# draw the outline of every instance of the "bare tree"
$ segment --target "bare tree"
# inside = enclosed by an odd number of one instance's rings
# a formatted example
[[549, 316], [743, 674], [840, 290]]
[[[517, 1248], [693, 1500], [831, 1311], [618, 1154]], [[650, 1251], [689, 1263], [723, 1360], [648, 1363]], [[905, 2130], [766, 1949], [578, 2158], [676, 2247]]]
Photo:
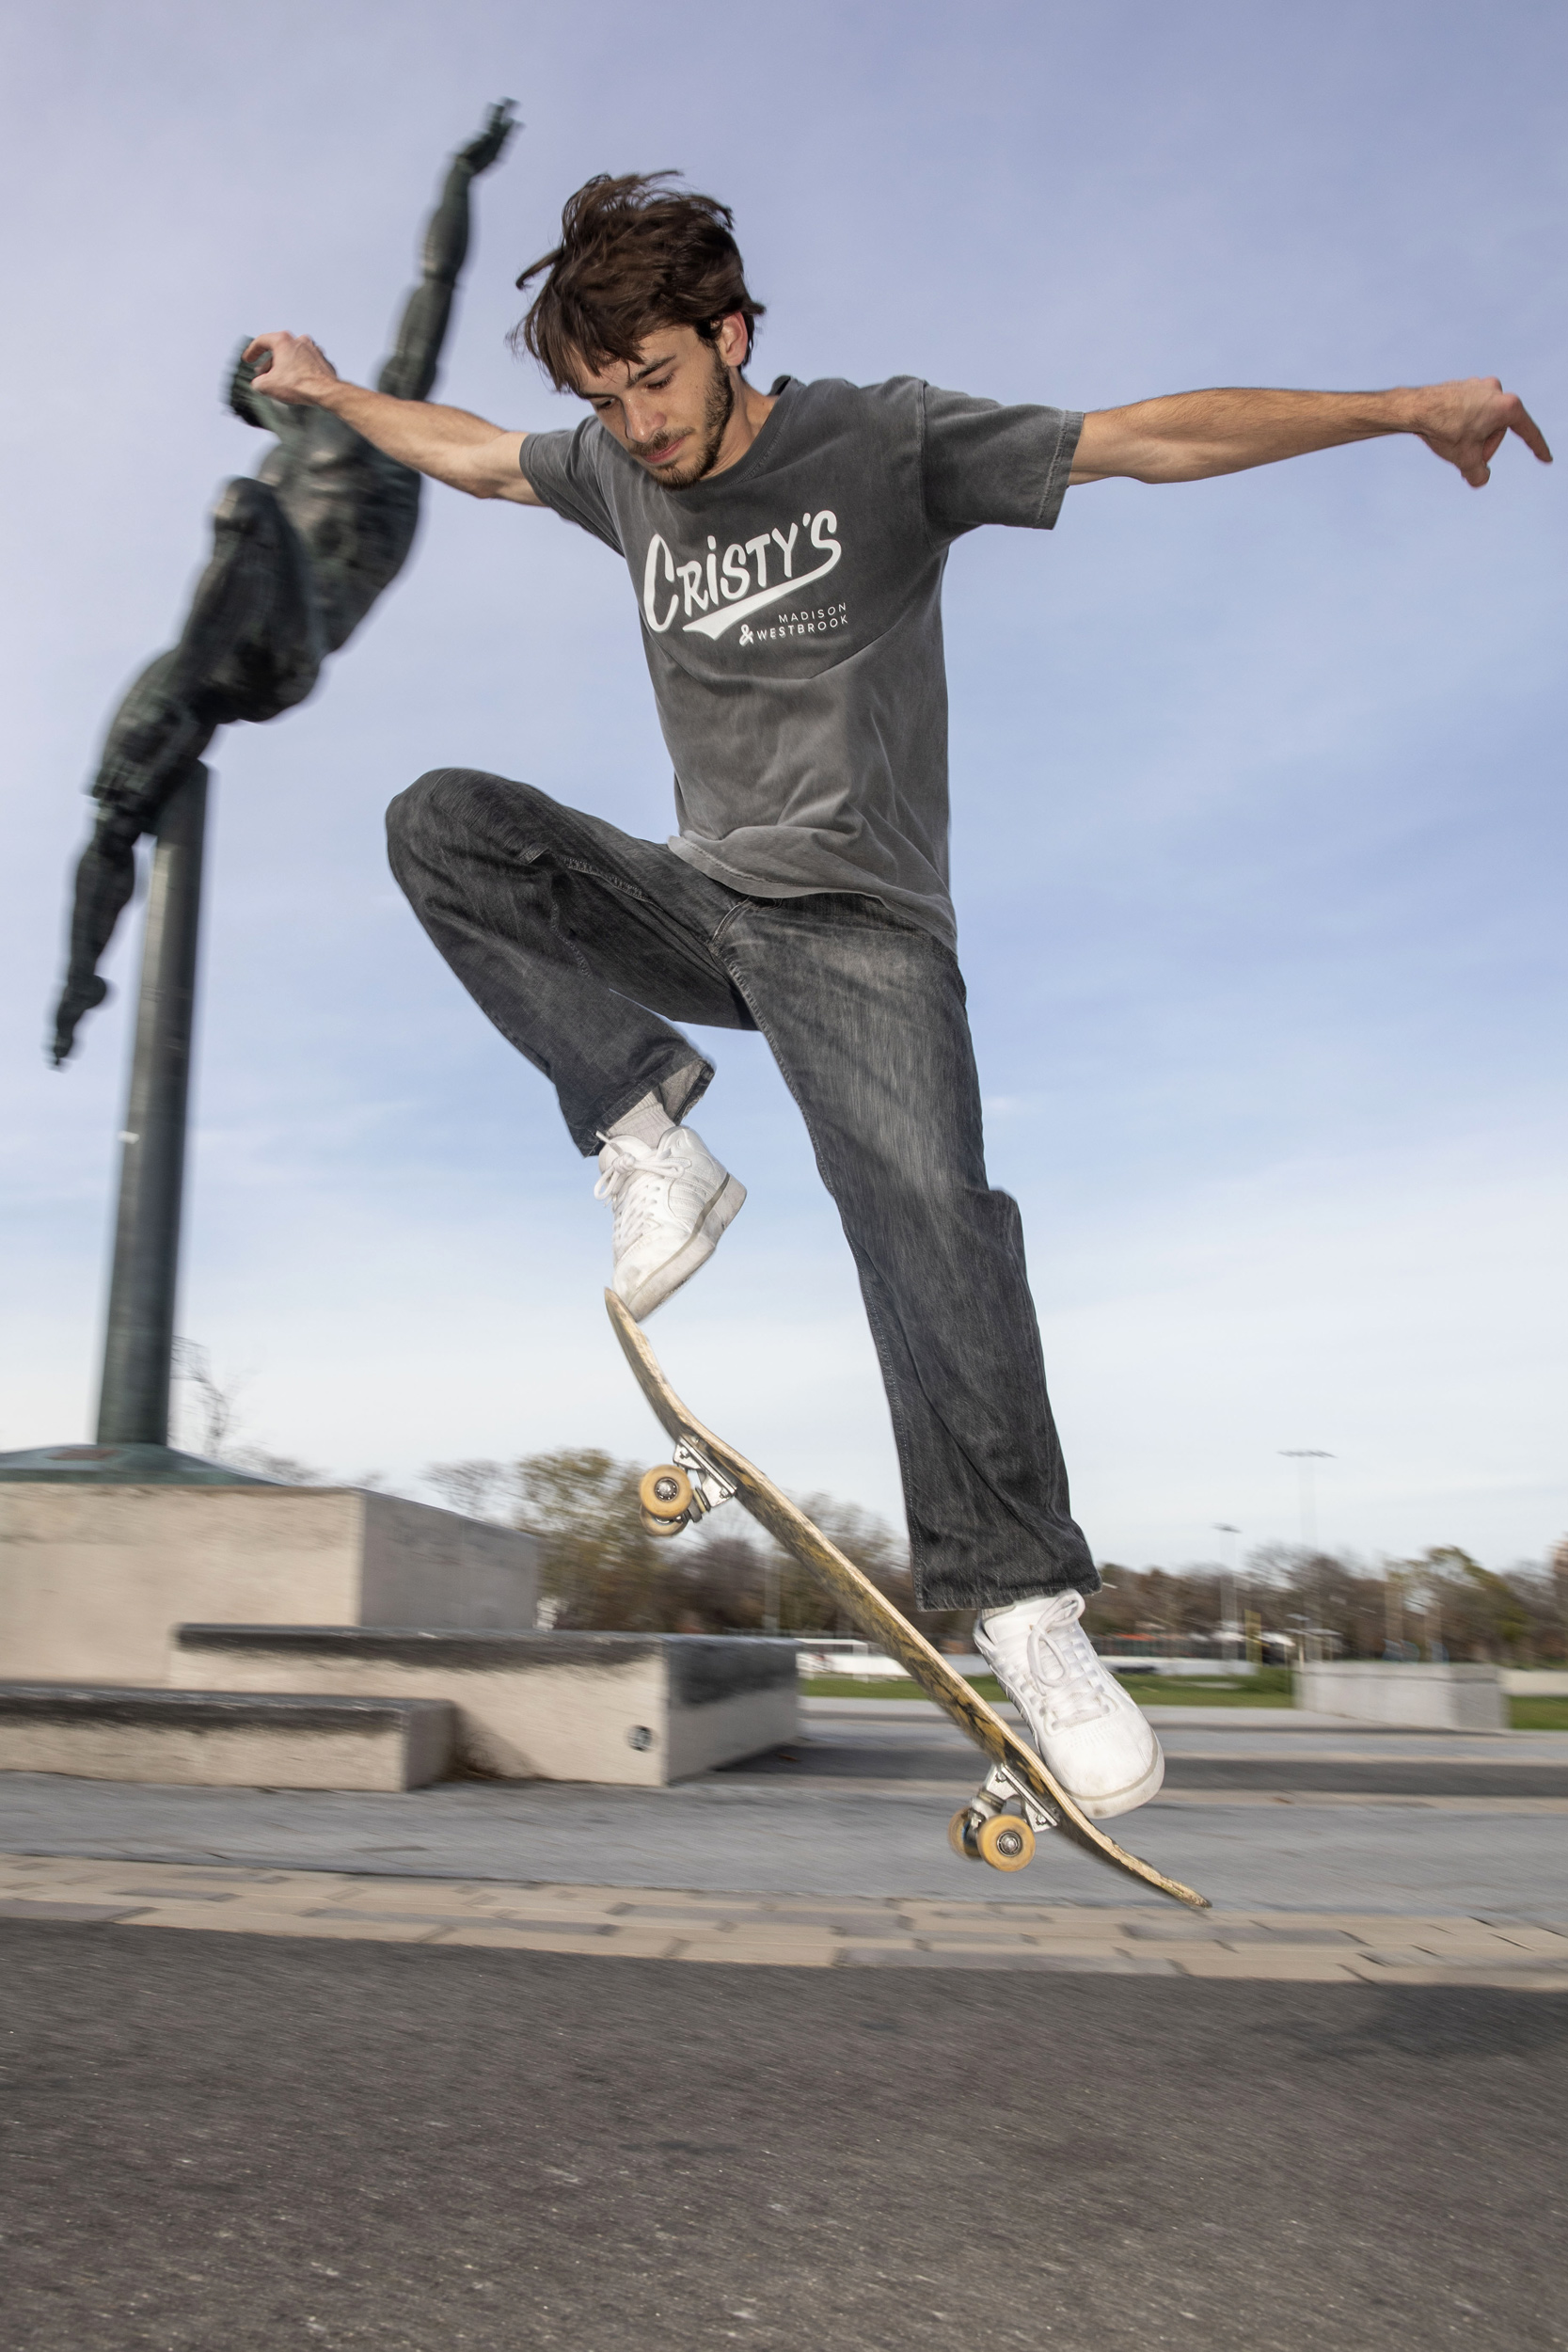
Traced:
[[[1500, 1572], [1487, 1569], [1456, 1547], [1434, 1547], [1417, 1559], [1370, 1565], [1354, 1557], [1277, 1543], [1259, 1547], [1249, 1555], [1241, 1583], [1241, 1603], [1271, 1631], [1334, 1655], [1375, 1659], [1412, 1641], [1425, 1655], [1522, 1664], [1563, 1655], [1568, 1645], [1558, 1588], [1548, 1565], [1525, 1562]], [[1213, 1638], [1220, 1618], [1219, 1571], [1139, 1569], [1107, 1564], [1103, 1588], [1089, 1599], [1084, 1623], [1099, 1638], [1153, 1637], [1177, 1642]]]
[[512, 1524], [516, 1504], [516, 1474], [512, 1467], [495, 1460], [478, 1457], [429, 1465], [423, 1473], [423, 1482], [436, 1492], [445, 1507], [467, 1517]]
[[247, 1445], [234, 1449], [224, 1458], [233, 1466], [272, 1481], [290, 1486], [322, 1486], [335, 1483], [330, 1471], [309, 1464], [294, 1456], [277, 1453], [259, 1445]]
[[223, 1460], [225, 1445], [233, 1438], [239, 1426], [238, 1395], [245, 1375], [221, 1382], [214, 1371], [208, 1350], [198, 1343], [177, 1337], [174, 1343], [172, 1364], [173, 1380], [182, 1386], [183, 1393], [179, 1400], [181, 1422], [197, 1424], [190, 1440], [196, 1452], [205, 1459]]

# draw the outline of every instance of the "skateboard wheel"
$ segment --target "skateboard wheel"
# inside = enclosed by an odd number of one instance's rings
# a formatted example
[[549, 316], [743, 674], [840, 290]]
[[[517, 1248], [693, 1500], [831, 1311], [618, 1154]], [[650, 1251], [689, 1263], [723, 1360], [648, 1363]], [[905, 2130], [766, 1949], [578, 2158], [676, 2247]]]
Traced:
[[651, 1534], [674, 1534], [687, 1524], [691, 1513], [693, 1495], [689, 1479], [684, 1471], [672, 1464], [654, 1468], [644, 1474], [639, 1487], [640, 1512], [643, 1526]]
[[948, 1839], [953, 1851], [962, 1858], [975, 1860], [979, 1858], [971, 1832], [969, 1808], [965, 1805], [953, 1815], [948, 1829]]
[[687, 1514], [673, 1520], [653, 1516], [645, 1509], [640, 1507], [639, 1515], [641, 1523], [645, 1533], [654, 1537], [666, 1538], [675, 1536], [689, 1522]]
[[1008, 1813], [1001, 1813], [991, 1817], [982, 1824], [976, 1838], [980, 1855], [991, 1867], [1009, 1871], [1022, 1869], [1033, 1858], [1036, 1841], [1031, 1826], [1021, 1817]]

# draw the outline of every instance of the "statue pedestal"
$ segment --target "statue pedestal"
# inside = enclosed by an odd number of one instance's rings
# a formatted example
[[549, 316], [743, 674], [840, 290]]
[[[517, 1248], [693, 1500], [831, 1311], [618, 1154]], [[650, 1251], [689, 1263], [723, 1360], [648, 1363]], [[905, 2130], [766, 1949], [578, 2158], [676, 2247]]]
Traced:
[[[770, 1748], [797, 1735], [798, 1682], [793, 1642], [725, 1637], [536, 1632], [537, 1538], [368, 1490], [220, 1482], [214, 1466], [147, 1459], [153, 1483], [114, 1482], [118, 1449], [82, 1448], [0, 1463], [0, 1769], [183, 1784], [397, 1789], [423, 1785], [454, 1765], [486, 1776], [658, 1787]], [[38, 1466], [70, 1453], [77, 1477], [40, 1477]]]
[[537, 1592], [537, 1541], [524, 1534], [406, 1500], [353, 1488], [288, 1487], [256, 1483], [119, 1485], [0, 1479], [0, 1668], [8, 1679], [159, 1686], [166, 1681], [171, 1629], [188, 1622], [446, 1628], [498, 1631], [532, 1629]]

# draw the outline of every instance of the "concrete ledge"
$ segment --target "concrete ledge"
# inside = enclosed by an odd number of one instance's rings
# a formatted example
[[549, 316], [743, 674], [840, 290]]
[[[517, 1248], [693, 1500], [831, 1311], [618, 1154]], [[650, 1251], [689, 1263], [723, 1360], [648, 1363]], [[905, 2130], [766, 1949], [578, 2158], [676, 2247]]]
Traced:
[[189, 1625], [176, 1629], [167, 1677], [173, 1686], [222, 1684], [230, 1689], [450, 1699], [457, 1712], [457, 1756], [468, 1769], [497, 1777], [658, 1787], [762, 1752], [798, 1736], [799, 1697], [793, 1642], [736, 1637], [372, 1629], [349, 1626]]
[[1498, 1668], [1494, 1665], [1362, 1662], [1310, 1663], [1296, 1669], [1292, 1684], [1297, 1707], [1350, 1720], [1402, 1727], [1481, 1731], [1507, 1729], [1508, 1713]]
[[451, 1769], [455, 1729], [451, 1706], [439, 1700], [372, 1698], [329, 1694], [303, 1698], [293, 1693], [0, 1683], [0, 1769], [164, 1784], [400, 1791], [439, 1780]]
[[0, 1656], [11, 1677], [121, 1685], [163, 1682], [169, 1629], [187, 1619], [416, 1627], [434, 1623], [478, 1629], [531, 1629], [534, 1622], [539, 1546], [535, 1537], [415, 1502], [359, 1489], [251, 1485], [87, 1485], [0, 1480]]

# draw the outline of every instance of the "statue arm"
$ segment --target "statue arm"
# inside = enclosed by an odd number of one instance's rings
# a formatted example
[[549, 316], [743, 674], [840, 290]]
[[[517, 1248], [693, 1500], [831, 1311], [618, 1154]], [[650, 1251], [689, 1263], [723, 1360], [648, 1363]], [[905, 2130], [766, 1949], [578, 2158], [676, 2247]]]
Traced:
[[515, 126], [509, 100], [491, 108], [483, 131], [452, 158], [439, 201], [427, 223], [422, 250], [422, 276], [404, 306], [393, 353], [381, 368], [376, 389], [403, 400], [426, 401], [436, 379], [439, 358], [448, 329], [455, 287], [467, 255], [470, 222], [469, 190], [472, 181], [498, 161]]
[[285, 406], [320, 407], [342, 419], [356, 432], [394, 461], [480, 499], [500, 499], [535, 507], [543, 503], [519, 467], [523, 433], [501, 429], [470, 413], [429, 402], [394, 396], [342, 380], [311, 339], [269, 330], [247, 345], [246, 358], [266, 356], [267, 365], [256, 375], [256, 383]]

